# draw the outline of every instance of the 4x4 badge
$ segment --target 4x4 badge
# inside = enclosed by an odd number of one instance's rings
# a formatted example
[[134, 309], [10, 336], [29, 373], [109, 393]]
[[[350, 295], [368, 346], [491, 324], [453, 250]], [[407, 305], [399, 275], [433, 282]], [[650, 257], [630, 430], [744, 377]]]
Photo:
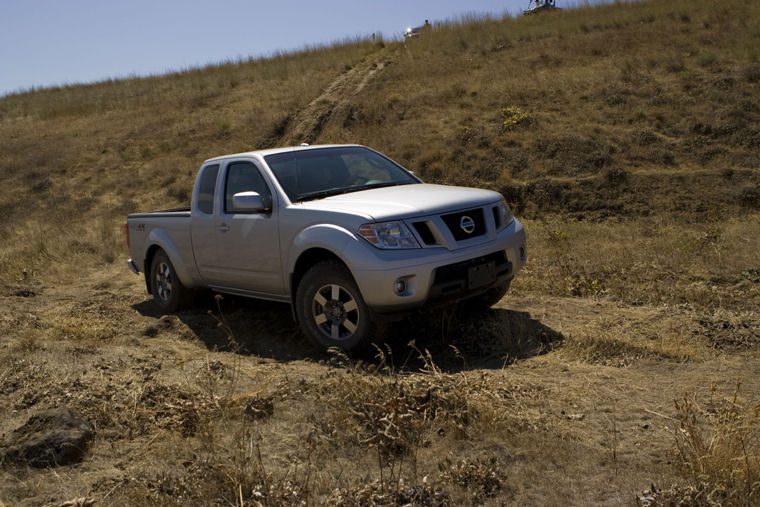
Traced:
[[465, 215], [460, 218], [460, 227], [465, 233], [470, 234], [475, 230], [475, 221], [470, 217]]

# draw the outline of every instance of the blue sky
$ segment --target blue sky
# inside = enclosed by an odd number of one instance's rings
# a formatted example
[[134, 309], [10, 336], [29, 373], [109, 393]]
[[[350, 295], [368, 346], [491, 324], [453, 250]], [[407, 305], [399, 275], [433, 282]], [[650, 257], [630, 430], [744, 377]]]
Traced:
[[[345, 0], [325, 0], [312, 2], [243, 0], [191, 1], [165, 0], [0, 0], [0, 95], [33, 87], [90, 82], [133, 75], [158, 74], [247, 56], [265, 56], [280, 50], [287, 51], [357, 36], [366, 36], [376, 32], [387, 38], [398, 37], [407, 26], [456, 18], [466, 14], [515, 15], [528, 6], [528, 0], [387, 0], [368, 2]], [[568, 6], [570, 1], [557, 0], [558, 6]]]

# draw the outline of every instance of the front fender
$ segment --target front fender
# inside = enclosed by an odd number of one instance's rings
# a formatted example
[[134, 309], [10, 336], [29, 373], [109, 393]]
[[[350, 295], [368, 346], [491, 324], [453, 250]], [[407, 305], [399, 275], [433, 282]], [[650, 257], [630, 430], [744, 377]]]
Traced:
[[348, 230], [340, 226], [329, 224], [319, 224], [310, 226], [300, 231], [293, 240], [289, 252], [287, 263], [287, 273], [292, 274], [299, 258], [306, 250], [314, 248], [321, 248], [329, 251], [339, 257], [344, 263], [349, 264], [345, 257], [344, 252], [349, 245], [359, 240], [357, 237]]
[[[183, 285], [189, 288], [193, 287], [197, 285], [195, 276], [193, 276], [194, 269], [190, 268], [181, 255], [180, 250], [165, 230], [161, 229], [154, 229], [149, 233], [146, 252], [149, 252], [155, 245], [166, 252], [173, 266], [176, 273]], [[146, 275], [150, 274], [150, 266], [146, 265], [145, 268]]]

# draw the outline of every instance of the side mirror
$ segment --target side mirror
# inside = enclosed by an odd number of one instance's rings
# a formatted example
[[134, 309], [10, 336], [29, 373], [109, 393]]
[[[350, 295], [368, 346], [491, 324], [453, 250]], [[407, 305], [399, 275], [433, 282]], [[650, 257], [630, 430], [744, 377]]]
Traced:
[[265, 205], [261, 196], [259, 193], [252, 191], [246, 191], [244, 192], [240, 192], [233, 195], [233, 203], [235, 210], [242, 211], [255, 211], [260, 212], [268, 209]]

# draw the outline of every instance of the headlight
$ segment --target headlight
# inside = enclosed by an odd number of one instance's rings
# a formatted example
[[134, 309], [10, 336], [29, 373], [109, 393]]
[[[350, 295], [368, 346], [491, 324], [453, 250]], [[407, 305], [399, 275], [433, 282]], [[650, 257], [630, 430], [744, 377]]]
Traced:
[[375, 223], [362, 225], [358, 231], [359, 235], [378, 248], [385, 249], [402, 249], [419, 248], [419, 244], [411, 233], [407, 226], [402, 221], [392, 221], [394, 222]]
[[502, 219], [501, 228], [505, 228], [511, 223], [514, 218], [509, 207], [504, 198], [501, 198], [499, 205], [501, 209]]

